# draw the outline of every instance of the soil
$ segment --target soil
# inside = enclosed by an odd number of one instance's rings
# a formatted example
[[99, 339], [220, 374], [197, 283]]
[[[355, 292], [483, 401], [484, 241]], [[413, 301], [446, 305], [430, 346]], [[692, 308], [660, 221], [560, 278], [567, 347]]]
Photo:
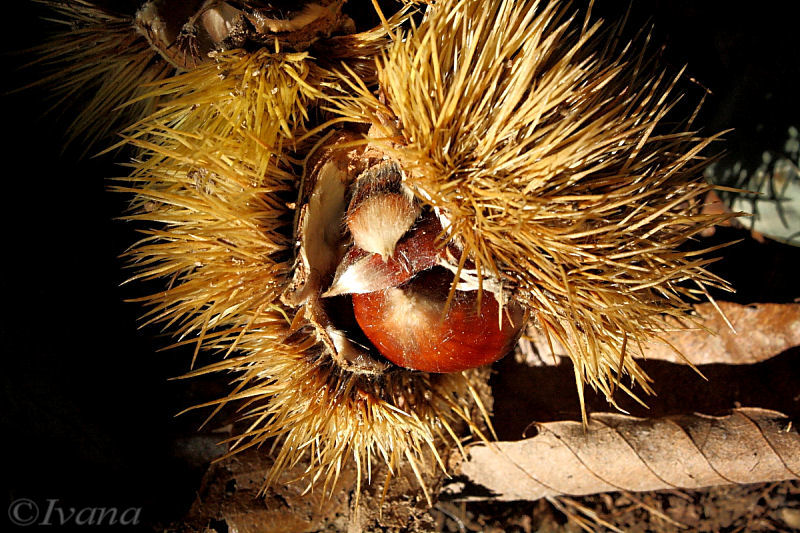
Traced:
[[459, 533], [470, 531], [493, 533], [507, 532], [576, 533], [582, 530], [578, 520], [582, 519], [594, 531], [608, 531], [619, 530], [632, 533], [655, 531], [740, 532], [763, 531], [788, 532], [800, 530], [800, 481], [716, 487], [699, 491], [665, 491], [638, 493], [608, 493], [573, 499], [562, 498], [555, 502], [541, 500], [536, 502], [440, 504], [430, 512], [436, 519], [436, 531]]

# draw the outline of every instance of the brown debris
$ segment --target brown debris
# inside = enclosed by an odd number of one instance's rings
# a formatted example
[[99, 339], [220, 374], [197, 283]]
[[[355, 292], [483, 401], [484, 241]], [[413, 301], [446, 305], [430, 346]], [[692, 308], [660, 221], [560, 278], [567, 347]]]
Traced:
[[[229, 531], [244, 533], [307, 533], [327, 528], [332, 531], [373, 531], [376, 527], [391, 528], [409, 527], [414, 531], [429, 531], [431, 518], [427, 513], [428, 506], [414, 473], [407, 463], [401, 465], [389, 482], [385, 495], [386, 467], [376, 466], [373, 471], [372, 483], [356, 495], [356, 467], [350, 462], [342, 469], [336, 487], [330, 492], [316, 488], [304, 494], [305, 484], [290, 481], [298, 479], [307, 465], [301, 463], [283, 471], [279, 479], [262, 493], [264, 480], [273, 462], [264, 450], [250, 450], [229, 457], [212, 466], [204, 477], [196, 499], [184, 523], [184, 529], [190, 531], [213, 531], [214, 523], [223, 522]], [[439, 469], [423, 473], [430, 487], [438, 489], [443, 472]]]
[[[298, 475], [299, 468], [285, 471], [274, 487], [269, 489], [263, 498], [258, 495], [272, 462], [263, 452], [251, 451], [235, 455], [213, 466], [205, 476], [195, 501], [187, 518], [187, 524], [193, 529], [201, 531], [212, 521], [224, 521], [230, 530], [242, 533], [300, 533], [317, 529], [326, 521], [346, 513], [348, 506], [348, 493], [340, 490], [329, 496], [323, 491], [313, 491], [305, 496], [301, 496], [303, 485], [285, 482]], [[349, 468], [341, 474], [339, 483], [344, 486], [355, 482], [355, 472]]]

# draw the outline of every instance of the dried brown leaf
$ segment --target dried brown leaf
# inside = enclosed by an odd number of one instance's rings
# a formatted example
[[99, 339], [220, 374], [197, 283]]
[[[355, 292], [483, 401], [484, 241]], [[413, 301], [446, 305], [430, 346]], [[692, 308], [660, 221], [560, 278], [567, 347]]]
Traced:
[[[557, 495], [581, 495], [619, 490], [642, 491], [676, 488], [694, 488], [735, 483], [751, 483], [800, 478], [800, 436], [787, 417], [779, 412], [756, 408], [742, 408], [722, 417], [694, 414], [651, 419], [644, 419], [608, 413], [594, 415], [586, 431], [579, 422], [566, 421], [541, 424], [535, 437], [520, 441], [477, 444], [469, 449], [469, 457], [458, 466], [457, 473], [467, 478], [473, 486], [459, 482], [448, 487], [449, 495], [461, 499], [486, 499], [487, 492], [496, 500], [530, 500]], [[482, 489], [483, 497], [470, 496], [476, 485]]]

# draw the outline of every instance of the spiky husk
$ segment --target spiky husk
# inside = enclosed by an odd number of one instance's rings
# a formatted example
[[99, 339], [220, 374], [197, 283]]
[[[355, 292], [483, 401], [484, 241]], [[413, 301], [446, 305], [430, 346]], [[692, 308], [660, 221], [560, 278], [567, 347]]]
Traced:
[[[138, 98], [144, 90], [141, 85], [173, 75], [175, 70], [159, 57], [143, 37], [134, 30], [132, 16], [101, 7], [85, 0], [75, 0], [68, 2], [56, 2], [41, 0], [54, 14], [51, 20], [66, 28], [51, 37], [49, 41], [29, 51], [37, 57], [29, 66], [40, 65], [50, 73], [28, 86], [46, 86], [52, 91], [50, 113], [59, 113], [68, 108], [79, 111], [66, 130], [65, 146], [78, 143], [84, 155], [124, 127], [154, 112], [157, 100]], [[123, 112], [117, 108], [136, 98], [138, 103], [125, 107]], [[81, 102], [79, 110], [76, 102]]]
[[462, 244], [478, 275], [498, 281], [531, 309], [541, 330], [565, 347], [573, 360], [579, 391], [585, 382], [611, 399], [621, 374], [628, 374], [648, 392], [647, 378], [634, 360], [643, 340], [665, 337], [665, 314], [685, 320], [692, 309], [687, 301], [707, 293], [706, 286], [726, 287], [725, 283], [705, 269], [710, 260], [680, 247], [703, 229], [725, 218], [699, 214], [698, 205], [710, 186], [701, 179], [706, 162], [701, 152], [715, 139], [690, 132], [686, 122], [667, 124], [668, 114], [679, 97], [672, 95], [680, 77], [657, 71], [647, 49], [630, 45], [620, 52], [612, 48], [614, 34], [570, 12], [566, 3], [527, 1], [438, 0], [418, 26], [398, 37], [377, 64], [382, 101], [351, 73], [342, 74], [351, 93], [335, 100], [336, 111], [349, 119], [380, 126], [383, 138], [372, 141], [401, 161], [409, 176], [408, 185], [449, 223], [448, 233]]
[[[720, 217], [697, 215], [696, 205], [709, 186], [699, 180], [704, 163], [699, 153], [713, 140], [665, 123], [676, 79], [654, 71], [644, 54], [612, 52], [598, 24], [582, 24], [556, 3], [464, 0], [435, 2], [417, 28], [397, 35], [374, 71], [366, 57], [383, 50], [388, 29], [374, 31], [369, 38], [332, 38], [326, 59], [271, 50], [225, 52], [196, 70], [150, 86], [140, 101], [159, 99], [170, 103], [128, 131], [128, 140], [142, 150], [125, 191], [135, 194], [131, 219], [146, 223], [146, 237], [130, 251], [141, 278], [168, 278], [169, 288], [142, 299], [151, 306], [147, 319], [164, 323], [187, 343], [224, 352], [226, 360], [195, 372], [229, 371], [237, 375], [232, 395], [210, 405], [242, 401], [249, 428], [234, 447], [240, 449], [274, 439], [281, 443], [271, 479], [284, 467], [307, 461], [306, 480], [331, 487], [347, 460], [368, 473], [374, 459], [395, 467], [402, 458], [419, 470], [436, 459], [436, 444], [444, 435], [457, 441], [456, 422], [474, 426], [471, 408], [481, 401], [472, 384], [474, 372], [437, 377], [397, 370], [378, 378], [356, 377], [336, 367], [303, 321], [290, 325], [291, 309], [283, 308], [278, 298], [290, 276], [294, 240], [291, 235], [298, 162], [316, 140], [310, 113], [323, 98], [342, 116], [336, 120], [362, 122], [385, 128], [386, 140], [371, 140], [402, 163], [418, 196], [450, 222], [449, 233], [462, 245], [478, 274], [498, 280], [532, 310], [541, 328], [571, 351], [579, 387], [585, 381], [611, 398], [619, 375], [627, 372], [647, 390], [647, 379], [631, 357], [640, 341], [664, 334], [664, 315], [687, 317], [686, 298], [705, 292], [705, 285], [725, 285], [704, 269], [707, 261], [678, 247]], [[346, 76], [332, 72], [338, 59], [344, 59]], [[372, 78], [378, 79], [383, 100], [373, 94]]]

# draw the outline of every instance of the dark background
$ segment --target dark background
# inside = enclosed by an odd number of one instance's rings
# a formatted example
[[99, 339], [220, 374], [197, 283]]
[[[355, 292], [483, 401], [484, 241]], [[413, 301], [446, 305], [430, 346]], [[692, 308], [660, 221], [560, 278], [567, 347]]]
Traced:
[[[29, 58], [12, 53], [40, 42], [48, 25], [36, 17], [41, 11], [22, 0], [4, 6], [2, 116], [4, 170], [0, 172], [2, 203], [2, 316], [0, 334], [2, 350], [0, 432], [7, 447], [3, 455], [2, 486], [7, 502], [26, 497], [42, 504], [55, 497], [63, 507], [142, 507], [142, 519], [149, 524], [178, 521], [193, 500], [206, 453], [190, 447], [202, 414], [174, 416], [179, 410], [223, 393], [216, 380], [169, 381], [188, 370], [191, 356], [186, 350], [156, 351], [169, 343], [155, 327], [136, 329], [140, 306], [123, 301], [141, 295], [147, 287], [120, 286], [127, 275], [119, 255], [137, 238], [131, 226], [114, 220], [125, 208], [126, 197], [106, 191], [107, 178], [126, 174], [110, 157], [78, 160], [77, 151], [59, 152], [64, 121], [53, 115], [42, 118], [47, 92], [43, 89], [7, 94], [35, 78], [35, 71], [18, 69]], [[654, 24], [653, 42], [663, 44], [663, 61], [675, 70], [688, 63], [687, 74], [699, 83], [686, 83], [688, 101], [696, 103], [706, 87], [710, 91], [697, 122], [708, 133], [735, 127], [724, 145], [731, 159], [758, 161], [763, 150], [781, 148], [790, 125], [800, 126], [800, 45], [796, 2], [761, 1], [743, 4], [714, 0], [632, 1], [629, 29]], [[774, 243], [749, 241], [725, 252], [727, 259], [716, 268], [738, 287], [737, 302], [790, 301], [799, 296], [798, 250]], [[596, 13], [617, 21], [627, 10], [626, 2], [597, 0]], [[576, 395], [568, 377], [564, 394]], [[729, 231], [721, 238], [744, 237], [748, 235]], [[358, 1], [350, 0], [351, 10], [358, 11]], [[363, 1], [364, 14], [372, 9]]]

